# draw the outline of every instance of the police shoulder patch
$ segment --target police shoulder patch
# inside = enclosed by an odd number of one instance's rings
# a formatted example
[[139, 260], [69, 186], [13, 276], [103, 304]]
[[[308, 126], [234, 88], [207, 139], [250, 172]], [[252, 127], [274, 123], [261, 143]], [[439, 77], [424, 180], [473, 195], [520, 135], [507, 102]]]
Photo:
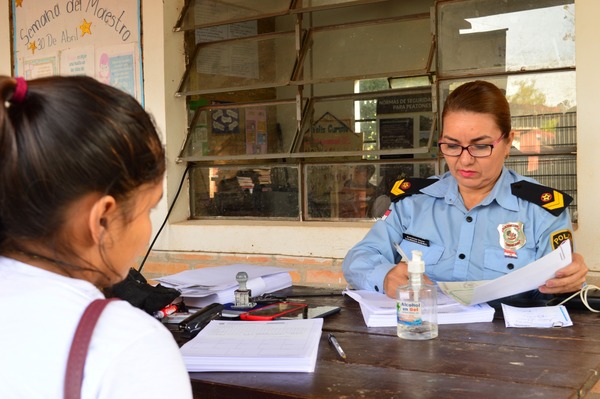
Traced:
[[408, 196], [418, 193], [422, 189], [432, 184], [437, 181], [437, 179], [415, 178], [406, 178], [396, 181], [395, 183], [390, 191], [391, 197], [391, 202], [396, 202]]
[[553, 250], [559, 247], [559, 245], [563, 242], [567, 240], [571, 240], [571, 246], [573, 246], [573, 239], [571, 231], [567, 229], [563, 229], [552, 233], [550, 237], [551, 245]]
[[511, 184], [511, 190], [512, 194], [540, 206], [555, 216], [559, 216], [568, 206], [573, 200], [573, 198], [567, 194], [561, 191], [545, 186], [522, 180]]

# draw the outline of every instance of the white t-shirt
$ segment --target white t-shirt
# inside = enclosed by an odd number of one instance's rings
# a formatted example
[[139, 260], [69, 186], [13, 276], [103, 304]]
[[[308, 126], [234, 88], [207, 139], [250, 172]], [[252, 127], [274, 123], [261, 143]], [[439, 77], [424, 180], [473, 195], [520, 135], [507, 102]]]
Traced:
[[[62, 398], [67, 357], [75, 330], [80, 318], [88, 304], [95, 299], [103, 298], [103, 294], [89, 282], [66, 277], [4, 257], [0, 257], [0, 389], [0, 398]], [[82, 398], [191, 398], [191, 384], [178, 347], [171, 334], [159, 321], [125, 301], [109, 303], [100, 317], [94, 331], [87, 356], [82, 387]]]

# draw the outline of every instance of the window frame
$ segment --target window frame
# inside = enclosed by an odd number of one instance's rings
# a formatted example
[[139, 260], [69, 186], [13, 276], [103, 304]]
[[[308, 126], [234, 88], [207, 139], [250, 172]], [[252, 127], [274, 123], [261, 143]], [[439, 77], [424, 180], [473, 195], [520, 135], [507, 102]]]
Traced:
[[[383, 74], [348, 75], [339, 78], [305, 79], [302, 75], [302, 66], [306, 60], [315, 34], [340, 27], [336, 26], [304, 26], [303, 21], [310, 18], [310, 12], [318, 9], [291, 9], [286, 13], [296, 18], [295, 37], [296, 63], [290, 73], [289, 81], [278, 84], [272, 84], [268, 87], [287, 87], [291, 89], [287, 97], [266, 101], [235, 102], [234, 106], [240, 108], [271, 105], [285, 103], [294, 105], [296, 110], [296, 120], [291, 122], [297, 125], [291, 145], [281, 152], [262, 154], [245, 154], [222, 156], [211, 155], [187, 156], [186, 152], [198, 113], [228, 105], [216, 106], [207, 105], [197, 108], [190, 120], [188, 132], [177, 161], [202, 166], [214, 166], [223, 164], [252, 166], [262, 162], [273, 166], [287, 162], [297, 165], [301, 171], [299, 194], [301, 200], [300, 221], [319, 220], [306, 217], [307, 201], [307, 190], [305, 186], [306, 168], [319, 164], [353, 163], [360, 159], [364, 162], [381, 162], [383, 157], [393, 155], [424, 155], [437, 156], [436, 141], [441, 116], [437, 110], [442, 106], [444, 97], [442, 90], [443, 85], [451, 81], [481, 79], [488, 80], [500, 77], [515, 77], [536, 74], [560, 72], [575, 72], [575, 65], [555, 67], [499, 71], [494, 68], [485, 68], [474, 72], [470, 70], [443, 70], [438, 39], [439, 26], [441, 7], [481, 2], [486, 0], [442, 0], [435, 1], [429, 16], [432, 32], [431, 44], [425, 66], [421, 69], [398, 71], [397, 76], [390, 76], [390, 70]], [[431, 84], [434, 123], [426, 146], [413, 148], [384, 150], [380, 149], [368, 150], [365, 145], [358, 151], [323, 151], [309, 152], [301, 150], [301, 144], [310, 124], [312, 112], [317, 104], [329, 101], [346, 100], [357, 101], [403, 94], [417, 89], [390, 89], [376, 92], [358, 93], [345, 93], [330, 95], [315, 95], [320, 84], [359, 78], [386, 78], [390, 80], [415, 77], [426, 76]], [[572, 146], [546, 150], [542, 154], [534, 153], [529, 154], [511, 150], [511, 156], [549, 156], [572, 155], [576, 157], [577, 143]], [[377, 1], [348, 1], [324, 9], [381, 2]], [[385, 20], [407, 20], [422, 18], [424, 14], [416, 14], [403, 17], [389, 18]], [[192, 97], [203, 92], [186, 92], [179, 90], [177, 95]], [[437, 172], [444, 170], [443, 158], [437, 157]], [[242, 92], [262, 87], [247, 86], [232, 88]], [[573, 2], [558, 0], [546, 0], [547, 3], [572, 4]], [[375, 24], [375, 20], [362, 23], [352, 23], [356, 26]], [[229, 41], [236, 42], [253, 39], [242, 38]], [[408, 159], [398, 163], [407, 163], [415, 161]], [[272, 36], [280, 35], [282, 32], [274, 32]], [[271, 16], [266, 14], [258, 18]], [[190, 73], [188, 68], [186, 74]]]

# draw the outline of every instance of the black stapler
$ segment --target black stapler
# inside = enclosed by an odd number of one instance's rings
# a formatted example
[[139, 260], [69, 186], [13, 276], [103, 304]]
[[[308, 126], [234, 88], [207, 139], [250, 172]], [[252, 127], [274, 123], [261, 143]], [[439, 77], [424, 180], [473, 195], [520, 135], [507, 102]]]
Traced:
[[178, 326], [180, 331], [182, 331], [182, 337], [188, 339], [194, 338], [210, 321], [221, 317], [224, 306], [218, 303], [214, 303], [201, 309], [180, 322]]

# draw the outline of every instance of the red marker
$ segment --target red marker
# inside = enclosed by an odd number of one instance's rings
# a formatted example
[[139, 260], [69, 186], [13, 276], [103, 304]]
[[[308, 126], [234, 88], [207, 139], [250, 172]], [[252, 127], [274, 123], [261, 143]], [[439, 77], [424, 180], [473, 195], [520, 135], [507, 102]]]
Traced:
[[154, 312], [154, 317], [161, 319], [171, 314], [175, 313], [178, 309], [178, 305], [174, 304], [171, 304], [158, 311]]

